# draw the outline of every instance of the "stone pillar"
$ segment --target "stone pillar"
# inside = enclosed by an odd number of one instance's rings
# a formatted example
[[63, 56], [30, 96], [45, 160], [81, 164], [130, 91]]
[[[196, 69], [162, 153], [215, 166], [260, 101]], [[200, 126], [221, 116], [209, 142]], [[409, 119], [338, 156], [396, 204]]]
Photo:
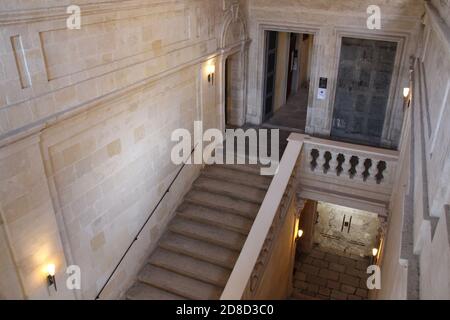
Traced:
[[304, 199], [305, 203], [304, 208], [300, 212], [299, 229], [303, 230], [303, 236], [299, 239], [297, 247], [297, 252], [302, 252], [309, 253], [312, 249], [313, 245], [314, 237], [315, 222], [317, 217], [317, 201], [305, 200]]

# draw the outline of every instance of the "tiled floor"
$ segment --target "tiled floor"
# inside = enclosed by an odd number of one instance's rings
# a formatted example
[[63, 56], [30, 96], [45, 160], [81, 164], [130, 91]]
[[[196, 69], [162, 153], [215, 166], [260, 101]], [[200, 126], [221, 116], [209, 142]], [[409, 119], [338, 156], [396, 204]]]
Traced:
[[302, 88], [298, 93], [289, 98], [286, 104], [276, 111], [273, 116], [269, 120], [264, 123], [264, 126], [269, 127], [287, 128], [296, 129], [296, 131], [304, 132], [305, 130], [307, 114], [307, 109], [308, 89]]
[[322, 248], [316, 247], [308, 254], [299, 254], [296, 260], [294, 280], [294, 289], [293, 298], [299, 299], [324, 300], [360, 300], [368, 298], [368, 291], [366, 283], [368, 276], [366, 272], [369, 263], [368, 259], [342, 254]]

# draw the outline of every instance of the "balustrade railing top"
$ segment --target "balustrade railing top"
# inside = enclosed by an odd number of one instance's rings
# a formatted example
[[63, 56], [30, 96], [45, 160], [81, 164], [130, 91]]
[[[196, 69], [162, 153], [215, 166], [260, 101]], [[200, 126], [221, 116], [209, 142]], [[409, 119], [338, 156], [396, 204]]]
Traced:
[[282, 203], [283, 197], [291, 179], [292, 174], [298, 161], [303, 144], [304, 135], [293, 133], [288, 139], [289, 143], [280, 162], [279, 169], [273, 179], [250, 232], [221, 297], [221, 300], [237, 300], [241, 299], [247, 287], [247, 285], [257, 262], [275, 217]]

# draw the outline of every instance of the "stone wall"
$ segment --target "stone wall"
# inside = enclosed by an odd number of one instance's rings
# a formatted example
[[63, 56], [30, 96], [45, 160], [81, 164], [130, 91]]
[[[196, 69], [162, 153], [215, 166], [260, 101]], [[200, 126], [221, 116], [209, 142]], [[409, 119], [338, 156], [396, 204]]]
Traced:
[[[256, 124], [260, 124], [262, 120], [262, 101], [264, 45], [264, 30], [271, 30], [315, 34], [311, 68], [311, 81], [312, 85], [309, 96], [308, 116], [306, 129], [307, 133], [326, 137], [330, 135], [331, 129], [340, 42], [340, 37], [347, 36], [385, 40], [398, 41], [400, 45], [398, 61], [395, 67], [393, 83], [382, 139], [384, 145], [393, 147], [397, 146], [401, 132], [403, 117], [402, 104], [403, 106], [402, 89], [408, 82], [409, 56], [415, 52], [417, 41], [417, 34], [421, 16], [424, 11], [423, 2], [415, 0], [401, 1], [375, 1], [371, 0], [359, 1], [344, 0], [340, 1], [320, 1], [310, 0], [304, 1], [282, 0], [278, 1], [262, 0], [249, 0], [249, 33], [252, 41], [249, 53], [248, 106], [247, 121]], [[369, 16], [366, 12], [369, 5], [379, 5], [382, 11], [382, 30], [368, 30], [366, 21]], [[328, 78], [328, 95], [326, 100], [317, 100], [317, 91], [320, 76]]]
[[[186, 0], [182, 1], [131, 0], [125, 1], [80, 1], [82, 24], [80, 30], [67, 30], [66, 25], [68, 1], [51, 1], [37, 0], [32, 2], [0, 1], [0, 201], [2, 250], [0, 264], [5, 272], [0, 279], [0, 296], [10, 298], [48, 299], [53, 297], [94, 299], [126, 249], [179, 170], [170, 160], [172, 130], [179, 128], [193, 129], [194, 120], [203, 120], [205, 128], [223, 128], [223, 106], [221, 98], [222, 77], [220, 45], [235, 46], [242, 40], [242, 22], [245, 9], [235, 14], [240, 20], [231, 19], [224, 28], [225, 20], [240, 3], [235, 1]], [[198, 173], [199, 166], [187, 166], [112, 279], [101, 298], [117, 298], [131, 282], [183, 196]], [[65, 290], [66, 265], [80, 265], [82, 274], [82, 291]], [[45, 268], [48, 263], [56, 263], [58, 292], [47, 291]], [[207, 82], [206, 65], [216, 64], [215, 85]]]
[[[317, 224], [315, 228], [314, 241], [321, 247], [332, 249], [337, 252], [341, 252], [355, 255], [361, 257], [371, 256], [372, 248], [378, 248], [377, 238], [379, 230], [380, 224], [377, 214], [355, 209], [344, 207], [322, 202], [319, 202], [317, 209], [319, 215]], [[341, 233], [341, 229], [343, 222], [345, 216], [345, 221], [349, 222], [351, 216], [351, 221], [350, 228], [345, 228]]]
[[440, 299], [448, 299], [450, 295], [450, 209], [450, 190], [448, 180], [450, 173], [450, 133], [448, 124], [450, 120], [449, 98], [450, 84], [450, 43], [448, 37], [450, 30], [449, 24], [442, 20], [448, 15], [448, 7], [444, 6], [445, 1], [433, 1], [435, 6], [428, 4], [421, 33], [421, 44], [416, 54], [413, 77], [412, 105], [409, 111], [402, 141], [402, 170], [399, 174], [398, 185], [391, 201], [390, 224], [382, 267], [384, 285], [380, 293], [379, 298]]

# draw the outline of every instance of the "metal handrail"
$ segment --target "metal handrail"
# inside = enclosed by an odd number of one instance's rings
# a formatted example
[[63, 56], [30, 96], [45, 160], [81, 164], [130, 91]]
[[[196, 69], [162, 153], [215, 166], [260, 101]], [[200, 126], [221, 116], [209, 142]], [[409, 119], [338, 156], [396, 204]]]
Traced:
[[[185, 161], [182, 166], [160, 199], [144, 223], [142, 227], [141, 227], [131, 243], [117, 264], [97, 295], [95, 300], [98, 300], [106, 287], [109, 283], [112, 278], [122, 262], [132, 247], [139, 238], [143, 230], [146, 226], [164, 199], [170, 191], [171, 188], [179, 176], [186, 165]], [[197, 146], [197, 144], [192, 150], [188, 159], [192, 156]]]

